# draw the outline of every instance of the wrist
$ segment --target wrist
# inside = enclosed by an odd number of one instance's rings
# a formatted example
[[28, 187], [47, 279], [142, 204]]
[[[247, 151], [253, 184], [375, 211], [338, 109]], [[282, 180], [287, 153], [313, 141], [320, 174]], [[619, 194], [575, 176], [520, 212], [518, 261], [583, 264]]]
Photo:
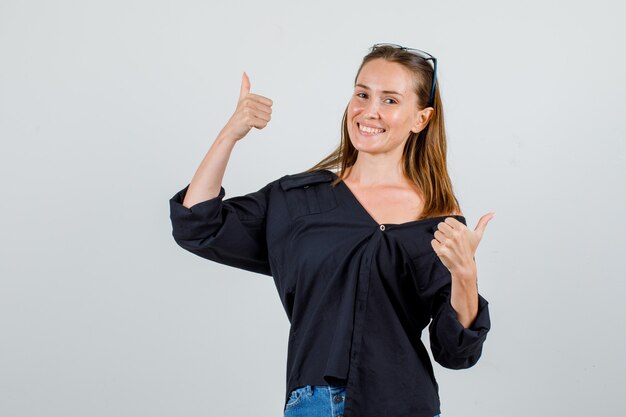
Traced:
[[228, 129], [226, 127], [220, 131], [216, 139], [216, 142], [221, 143], [225, 143], [234, 146], [238, 140], [239, 138]]
[[453, 271], [451, 271], [451, 274], [456, 280], [464, 282], [469, 282], [476, 281], [477, 277], [477, 269], [476, 265], [472, 260], [472, 264], [467, 265], [460, 267]]

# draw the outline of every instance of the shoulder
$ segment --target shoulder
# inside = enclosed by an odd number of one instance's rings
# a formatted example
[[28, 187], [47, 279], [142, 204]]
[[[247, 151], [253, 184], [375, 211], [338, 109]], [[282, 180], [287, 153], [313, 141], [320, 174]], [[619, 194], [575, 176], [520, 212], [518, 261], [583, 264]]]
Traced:
[[323, 183], [330, 183], [335, 179], [336, 175], [332, 172], [328, 170], [321, 170], [309, 172], [306, 171], [298, 173], [285, 175], [277, 180], [282, 190], [286, 191], [293, 188], [298, 188]]
[[465, 222], [465, 217], [461, 210], [460, 209], [455, 211], [445, 216], [446, 217], [453, 217], [459, 220], [459, 217], [463, 219], [459, 221]]

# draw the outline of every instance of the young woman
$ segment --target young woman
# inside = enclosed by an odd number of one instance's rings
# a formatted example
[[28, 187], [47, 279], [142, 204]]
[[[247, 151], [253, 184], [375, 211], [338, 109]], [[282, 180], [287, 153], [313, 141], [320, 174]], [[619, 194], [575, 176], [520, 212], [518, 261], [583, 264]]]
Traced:
[[474, 255], [492, 213], [482, 216], [473, 232], [467, 228], [447, 172], [443, 112], [436, 76], [436, 58], [422, 51], [389, 44], [378, 44], [365, 56], [355, 79], [354, 91], [342, 121], [342, 139], [337, 149], [311, 169], [274, 180], [258, 191], [226, 199], [221, 183], [232, 148], [253, 128], [263, 129], [271, 119], [271, 99], [250, 93], [250, 82], [244, 73], [237, 109], [215, 141], [189, 184], [170, 200], [173, 237], [181, 247], [206, 259], [273, 277], [290, 324], [284, 416], [372, 417], [393, 416], [433, 417], [440, 414], [438, 387], [429, 356], [421, 340], [421, 331], [429, 325], [430, 345], [434, 360], [450, 369], [471, 368], [479, 359], [490, 324], [488, 303], [477, 291], [477, 268]]

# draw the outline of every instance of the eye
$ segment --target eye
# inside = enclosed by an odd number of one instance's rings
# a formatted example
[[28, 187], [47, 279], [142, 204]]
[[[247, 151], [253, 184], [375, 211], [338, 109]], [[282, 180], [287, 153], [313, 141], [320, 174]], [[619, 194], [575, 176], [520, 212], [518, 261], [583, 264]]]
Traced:
[[362, 98], [366, 97], [366, 94], [362, 92], [357, 92], [355, 95], [360, 98]]
[[397, 101], [395, 99], [391, 98], [388, 98], [384, 101], [390, 100], [394, 103], [389, 103], [392, 104], [397, 104]]

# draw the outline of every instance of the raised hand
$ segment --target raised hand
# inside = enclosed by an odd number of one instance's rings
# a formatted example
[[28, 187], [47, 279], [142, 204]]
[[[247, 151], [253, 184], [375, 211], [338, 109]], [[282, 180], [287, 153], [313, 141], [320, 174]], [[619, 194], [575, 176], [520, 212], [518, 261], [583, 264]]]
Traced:
[[237, 140], [241, 139], [246, 136], [252, 128], [262, 129], [267, 125], [271, 118], [271, 107], [273, 103], [271, 99], [255, 94], [250, 93], [250, 80], [244, 71], [242, 78], [240, 93], [236, 109], [234, 113], [229, 120], [223, 130], [229, 132], [229, 136]]
[[481, 217], [474, 231], [468, 229], [463, 223], [452, 217], [447, 217], [444, 222], [439, 223], [435, 232], [431, 245], [442, 262], [451, 273], [451, 288], [450, 303], [456, 314], [458, 320], [465, 328], [469, 328], [477, 317], [478, 309], [477, 267], [474, 258], [477, 247], [482, 237], [487, 224], [496, 214], [492, 212]]
[[442, 262], [454, 276], [465, 276], [475, 271], [476, 266], [474, 261], [474, 257], [476, 250], [485, 230], [487, 223], [495, 216], [495, 212], [485, 214], [481, 217], [476, 227], [473, 231], [467, 228], [463, 223], [452, 217], [445, 218], [445, 221], [438, 224], [438, 229], [434, 234], [435, 239], [431, 241], [432, 247]]

